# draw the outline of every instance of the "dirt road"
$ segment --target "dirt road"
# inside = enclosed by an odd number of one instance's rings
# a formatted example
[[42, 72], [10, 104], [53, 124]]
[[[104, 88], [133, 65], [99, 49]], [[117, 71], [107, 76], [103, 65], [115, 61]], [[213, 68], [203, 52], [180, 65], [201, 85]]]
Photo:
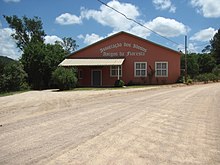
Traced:
[[135, 164], [143, 164], [156, 165], [160, 164], [169, 165], [195, 165], [220, 165], [220, 82], [215, 84], [197, 85], [186, 87], [164, 87], [157, 89], [136, 89], [93, 91], [54, 92], [48, 91], [33, 91], [15, 95], [0, 98], [0, 164], [60, 164], [118, 164], [128, 165]]

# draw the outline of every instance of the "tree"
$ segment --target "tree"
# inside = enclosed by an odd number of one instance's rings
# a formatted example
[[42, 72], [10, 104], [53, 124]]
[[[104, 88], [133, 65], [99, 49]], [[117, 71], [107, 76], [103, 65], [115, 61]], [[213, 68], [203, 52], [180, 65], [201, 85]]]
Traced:
[[31, 85], [33, 89], [42, 89], [50, 87], [51, 81], [52, 72], [54, 71], [60, 62], [64, 59], [65, 55], [66, 55], [64, 50], [61, 46], [56, 44], [54, 45], [46, 44], [39, 42], [37, 43], [30, 43], [24, 50], [21, 60], [24, 65], [24, 68], [28, 75], [28, 81]]
[[[188, 75], [192, 78], [198, 77], [197, 76], [198, 74], [211, 73], [212, 71], [216, 66], [216, 62], [214, 58], [211, 54], [200, 54], [192, 53], [187, 55], [187, 67]], [[185, 68], [185, 62], [184, 55], [182, 55], [181, 58], [181, 68]]]
[[58, 67], [53, 73], [52, 76], [55, 83], [61, 91], [62, 90], [68, 90], [72, 88], [76, 87], [77, 83], [77, 77], [76, 79], [75, 69], [71, 68]]
[[19, 18], [15, 15], [11, 16], [5, 16], [4, 14], [4, 17], [8, 23], [10, 28], [14, 29], [15, 31], [13, 35], [12, 33], [12, 36], [15, 40], [18, 48], [20, 48], [23, 52], [22, 56], [21, 61], [24, 66], [24, 69], [28, 75], [28, 83], [35, 89], [39, 88], [41, 83], [42, 83], [42, 69], [38, 69], [42, 67], [42, 66], [43, 54], [44, 40], [44, 36], [46, 35], [43, 29], [41, 20], [37, 17], [32, 18], [28, 18], [25, 16], [21, 17], [23, 18]]
[[219, 79], [220, 79], [220, 65], [217, 65], [212, 71], [213, 74]]
[[66, 52], [61, 45], [56, 44], [54, 45], [47, 44], [44, 51], [45, 53], [45, 57], [43, 61], [43, 68], [44, 68], [43, 72], [44, 72], [43, 76], [43, 80], [46, 86], [47, 87], [51, 87], [52, 83], [52, 72], [56, 70], [57, 66], [63, 61], [66, 55]]
[[199, 55], [198, 61], [200, 73], [208, 73], [212, 72], [212, 71], [216, 66], [216, 62], [214, 58], [214, 57], [209, 54], [199, 54], [198, 57]]
[[[11, 36], [16, 40], [17, 45], [23, 52], [20, 62], [21, 61], [28, 76], [27, 80], [30, 86], [34, 89], [42, 89], [50, 87], [51, 83], [51, 79], [52, 73], [67, 54], [67, 51], [73, 51], [77, 46], [75, 42], [72, 38], [64, 38], [63, 45], [59, 44], [52, 45], [44, 43], [44, 38], [46, 35], [43, 29], [41, 21], [39, 17], [29, 18], [25, 16], [19, 18], [15, 16], [4, 16], [10, 27], [14, 29], [15, 33]], [[66, 50], [65, 52], [64, 47]]]
[[[192, 54], [187, 54], [187, 74], [192, 78], [194, 78], [198, 73], [199, 75], [199, 70], [198, 57], [199, 55], [195, 53], [190, 53]], [[184, 69], [185, 67], [185, 55], [182, 55], [181, 58], [181, 68]]]
[[33, 89], [41, 89], [41, 86], [44, 86], [43, 81], [43, 66], [44, 54], [44, 50], [45, 44], [41, 42], [33, 43], [28, 44], [24, 49], [21, 59], [22, 64], [24, 65], [24, 69], [28, 75], [28, 82]]
[[60, 44], [64, 49], [67, 53], [68, 54], [69, 54], [76, 50], [78, 46], [76, 43], [76, 41], [70, 37], [65, 37], [61, 39], [64, 41], [56, 41], [56, 44]]
[[210, 53], [211, 51], [211, 45], [209, 45], [205, 46], [205, 47], [202, 51], [202, 53]]
[[214, 57], [216, 60], [217, 65], [220, 64], [220, 28], [216, 34], [215, 34], [213, 38], [210, 42], [211, 46], [211, 52], [214, 56]]
[[23, 51], [25, 47], [27, 47], [30, 43], [39, 42], [44, 42], [45, 33], [42, 26], [43, 25], [39, 17], [35, 17], [31, 19], [32, 18], [28, 18], [25, 16], [23, 16], [22, 19], [17, 17], [16, 15], [10, 16], [5, 16], [4, 14], [4, 17], [8, 23], [10, 28], [14, 29], [16, 33], [12, 34], [12, 36], [16, 41], [17, 47], [21, 49]]
[[196, 54], [191, 53], [193, 54], [188, 54], [187, 57], [187, 66], [188, 76], [189, 74], [191, 78], [195, 78], [194, 77], [199, 74], [199, 68], [198, 59], [198, 55]]
[[0, 82], [0, 90], [1, 92], [8, 91], [14, 91], [22, 89], [24, 85], [26, 82], [25, 80], [27, 75], [23, 69], [23, 67], [21, 63], [17, 62], [11, 62], [5, 66], [3, 70], [3, 74], [1, 75], [0, 76], [1, 81]]

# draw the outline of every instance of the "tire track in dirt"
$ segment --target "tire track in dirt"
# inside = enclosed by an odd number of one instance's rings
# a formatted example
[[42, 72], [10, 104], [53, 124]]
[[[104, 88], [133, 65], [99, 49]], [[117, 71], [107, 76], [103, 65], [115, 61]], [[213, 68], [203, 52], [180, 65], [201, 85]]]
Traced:
[[[60, 93], [59, 94], [47, 91], [25, 94], [26, 96], [31, 95], [22, 106], [19, 110], [15, 112], [18, 118], [15, 117], [11, 120], [7, 120], [7, 115], [0, 114], [0, 118], [7, 124], [0, 129], [0, 143], [1, 147], [0, 164], [141, 164], [185, 164], [219, 164], [220, 141], [219, 117], [219, 84], [209, 84], [206, 85], [178, 88], [146, 90], [142, 90], [125, 92], [117, 91], [108, 91], [91, 93], [82, 92], [82, 94], [72, 92]], [[16, 104], [10, 103], [8, 109], [5, 104], [3, 111], [11, 110]], [[32, 107], [31, 105], [34, 100], [39, 102]], [[21, 105], [18, 100], [17, 108]], [[26, 112], [21, 112], [24, 108]], [[27, 113], [33, 113], [31, 116]], [[2, 101], [6, 102], [7, 98]], [[12, 100], [16, 100], [15, 96]], [[12, 117], [9, 113], [8, 117]]]

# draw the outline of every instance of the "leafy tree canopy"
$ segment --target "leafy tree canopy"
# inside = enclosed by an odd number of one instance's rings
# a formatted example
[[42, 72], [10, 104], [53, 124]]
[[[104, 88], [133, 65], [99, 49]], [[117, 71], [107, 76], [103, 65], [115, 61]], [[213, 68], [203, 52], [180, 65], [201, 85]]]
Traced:
[[46, 88], [51, 87], [52, 82], [51, 78], [52, 76], [52, 72], [56, 69], [58, 65], [64, 58], [68, 54], [75, 50], [78, 46], [73, 38], [63, 37], [63, 42], [58, 42], [54, 45], [44, 43], [44, 38], [46, 35], [43, 29], [42, 22], [39, 17], [29, 18], [25, 16], [19, 18], [14, 15], [12, 16], [4, 16], [10, 27], [16, 31], [11, 35], [16, 41], [17, 45], [23, 52], [22, 56], [20, 60], [24, 67], [24, 69], [28, 76], [27, 80], [30, 86], [34, 89], [42, 89]]
[[210, 42], [211, 46], [211, 52], [214, 56], [216, 60], [217, 64], [220, 64], [220, 28], [216, 34], [215, 34], [213, 38]]
[[[210, 73], [214, 70], [213, 69], [217, 67], [216, 65], [216, 61], [214, 57], [210, 54], [203, 54], [191, 53], [187, 55], [187, 74], [191, 77], [189, 78], [193, 78], [197, 77], [197, 75], [206, 73]], [[181, 57], [181, 68], [184, 69], [185, 67], [185, 58], [183, 54]]]
[[21, 60], [24, 66], [24, 68], [28, 75], [28, 81], [31, 85], [33, 89], [39, 89], [48, 88], [50, 85], [52, 72], [56, 69], [58, 65], [64, 58], [66, 54], [64, 50], [60, 45], [56, 44], [54, 45], [46, 44], [39, 42], [37, 43], [32, 43], [27, 46], [24, 50]]
[[[189, 74], [191, 78], [194, 78], [198, 73], [199, 75], [199, 69], [198, 58], [199, 58], [198, 54], [192, 53], [190, 54], [188, 54], [187, 57], [187, 66], [188, 76]], [[181, 57], [181, 68], [185, 68], [185, 58], [183, 54]]]
[[23, 18], [19, 18], [15, 15], [11, 16], [5, 16], [4, 14], [4, 17], [8, 23], [10, 28], [14, 29], [16, 33], [12, 34], [12, 36], [16, 41], [17, 47], [21, 49], [23, 51], [26, 46], [28, 46], [29, 43], [34, 42], [44, 42], [44, 36], [46, 35], [43, 29], [42, 23], [39, 17], [35, 17], [31, 19], [32, 18], [28, 18], [25, 16], [21, 17]]
[[74, 51], [78, 48], [78, 45], [77, 45], [75, 40], [70, 37], [65, 37], [61, 39], [64, 41], [60, 42], [62, 41], [56, 41], [56, 44], [60, 44], [64, 49], [67, 53], [68, 54], [72, 53]]
[[200, 73], [208, 73], [212, 72], [212, 71], [216, 66], [216, 59], [215, 61], [214, 57], [209, 54], [199, 54], [198, 62], [199, 66]]

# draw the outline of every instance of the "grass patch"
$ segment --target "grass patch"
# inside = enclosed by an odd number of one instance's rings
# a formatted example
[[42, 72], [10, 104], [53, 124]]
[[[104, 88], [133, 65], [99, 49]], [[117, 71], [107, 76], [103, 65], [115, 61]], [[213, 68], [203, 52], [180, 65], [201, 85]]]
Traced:
[[126, 86], [127, 89], [138, 88], [150, 88], [160, 86], [158, 85], [135, 85], [133, 86]]
[[20, 91], [6, 92], [0, 93], [0, 97], [3, 97], [17, 94], [23, 93], [29, 91], [27, 90], [24, 90]]
[[154, 85], [133, 85], [133, 86], [117, 87], [79, 87], [75, 88], [72, 90], [69, 91], [91, 91], [89, 90], [93, 91], [108, 90], [123, 90], [137, 88], [146, 88], [157, 87]]

